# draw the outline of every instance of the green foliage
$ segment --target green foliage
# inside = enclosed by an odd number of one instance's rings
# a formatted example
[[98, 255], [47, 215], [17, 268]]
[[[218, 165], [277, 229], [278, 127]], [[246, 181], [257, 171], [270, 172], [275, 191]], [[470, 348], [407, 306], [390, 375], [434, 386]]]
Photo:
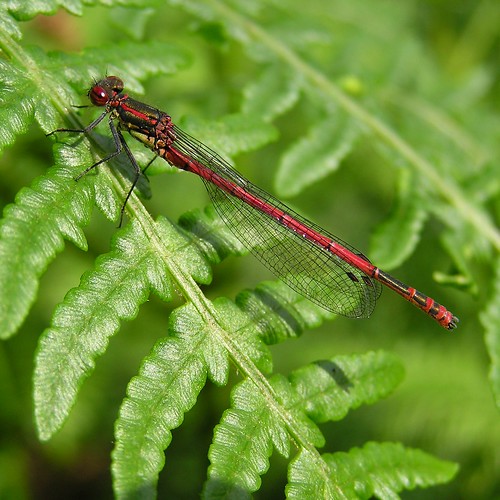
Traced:
[[455, 465], [437, 460], [419, 450], [407, 449], [397, 443], [377, 443], [369, 442], [362, 448], [353, 448], [347, 453], [342, 452], [323, 455], [329, 470], [330, 481], [322, 481], [317, 472], [311, 469], [312, 459], [302, 452], [294, 462], [290, 472], [290, 481], [287, 492], [289, 498], [398, 498], [397, 493], [403, 490], [411, 490], [418, 486], [423, 487], [428, 486], [430, 481], [445, 482], [458, 471]]
[[[340, 161], [350, 152], [357, 134], [353, 121], [344, 112], [339, 112], [320, 122], [311, 129], [306, 137], [300, 141], [284, 155], [280, 167], [279, 174], [276, 180], [276, 187], [281, 196], [288, 197], [298, 194], [308, 186], [326, 177], [338, 168]], [[303, 168], [307, 163], [308, 169]]]
[[[11, 349], [15, 362], [7, 362], [7, 347], [0, 356], [1, 379], [7, 381], [2, 416], [17, 433], [32, 423], [17, 424], [24, 412], [14, 402], [32, 374], [31, 351], [15, 343], [19, 333], [36, 336], [33, 382], [35, 423], [41, 441], [51, 441], [59, 461], [71, 464], [72, 451], [94, 441], [91, 416], [103, 409], [93, 431], [114, 442], [111, 468], [116, 498], [152, 498], [175, 466], [175, 443], [184, 428], [195, 435], [185, 450], [193, 470], [203, 470], [205, 479], [191, 482], [190, 473], [179, 474], [180, 491], [207, 498], [246, 498], [261, 489], [263, 495], [288, 498], [396, 498], [399, 492], [451, 482], [458, 465], [419, 449], [463, 463], [462, 483], [440, 496], [488, 498], [500, 490], [497, 475], [484, 473], [499, 459], [493, 407], [473, 355], [483, 348], [478, 344], [478, 311], [490, 357], [490, 380], [497, 406], [500, 407], [499, 270], [500, 235], [494, 221], [498, 209], [498, 137], [494, 96], [498, 89], [487, 48], [499, 35], [488, 20], [499, 14], [491, 1], [468, 7], [457, 25], [466, 25], [452, 52], [422, 31], [438, 36], [446, 18], [402, 2], [5, 1], [0, 7], [0, 147], [5, 188], [0, 195], [5, 207], [0, 223], [0, 335], [17, 348]], [[143, 83], [163, 82], [143, 99], [169, 111], [175, 122], [228, 158], [246, 152], [254, 169], [249, 177], [272, 183], [267, 173], [277, 163], [276, 190], [283, 197], [303, 195], [307, 209], [359, 230], [358, 238], [373, 231], [371, 258], [388, 269], [407, 261], [414, 278], [440, 281], [468, 292], [464, 299], [452, 291], [447, 294], [453, 310], [462, 319], [460, 337], [427, 340], [426, 329], [438, 328], [401, 301], [370, 323], [353, 323], [352, 345], [331, 337], [314, 352], [296, 348], [305, 329], [320, 328], [331, 316], [281, 283], [264, 283], [242, 291], [259, 271], [251, 263], [240, 284], [234, 271], [222, 281], [236, 282], [234, 289], [217, 289], [217, 283], [204, 294], [200, 287], [211, 284], [214, 267], [230, 256], [225, 267], [247, 252], [209, 206], [179, 186], [147, 202], [165, 213], [178, 201], [189, 202], [177, 225], [162, 217], [152, 218], [142, 199], [150, 197], [148, 182], [142, 177], [125, 210], [130, 220], [108, 241], [132, 177], [127, 159], [119, 156], [75, 183], [73, 178], [115, 147], [106, 135], [106, 119], [96, 132], [83, 137], [57, 133], [55, 139], [42, 136], [62, 126], [80, 129], [93, 120], [89, 111], [75, 111], [92, 80], [115, 73], [125, 81], [127, 93], [144, 94]], [[65, 241], [96, 254], [91, 270], [79, 256], [79, 286], [65, 282], [65, 271], [54, 277], [51, 268], [66, 256]], [[207, 444], [186, 422], [214, 386], [209, 408], [214, 414], [203, 434]], [[406, 386], [402, 384], [390, 411], [385, 400], [403, 382], [403, 368], [399, 356], [378, 348], [381, 343], [404, 353], [405, 365], [419, 368]], [[147, 171], [154, 185], [164, 173], [170, 185], [182, 180], [159, 159]], [[288, 482], [275, 487], [264, 484], [276, 468], [276, 454], [286, 462]], [[129, 322], [140, 349], [119, 347], [117, 333]], [[73, 29], [47, 28], [44, 15], [57, 13]], [[0, 459], [12, 456], [17, 443], [31, 441], [24, 436], [0, 447]], [[140, 163], [145, 166], [152, 155], [126, 137]], [[146, 301], [157, 307], [146, 327], [139, 328]], [[293, 348], [292, 361], [275, 372], [274, 365], [285, 362], [277, 349]], [[194, 467], [191, 457], [196, 447], [211, 462]], [[73, 51], [69, 36], [93, 28]], [[424, 369], [422, 359], [442, 358], [436, 370]], [[363, 426], [340, 427], [371, 411]], [[53, 311], [48, 328], [45, 319], [37, 321], [40, 310]], [[82, 17], [78, 28], [60, 9]], [[48, 145], [53, 142], [54, 166], [48, 168]], [[412, 333], [426, 341], [408, 348]], [[343, 355], [367, 343], [366, 353]], [[0, 491], [22, 491], [0, 481]], [[114, 420], [114, 439], [103, 421]], [[230, 402], [219, 400], [230, 386]], [[445, 251], [436, 250], [435, 234]], [[94, 204], [103, 216], [92, 215]], [[384, 221], [376, 213], [390, 212]]]
[[375, 248], [373, 252], [373, 258], [383, 268], [392, 268], [403, 262], [414, 252], [419, 240], [423, 225], [429, 215], [427, 211], [423, 209], [419, 194], [419, 188], [415, 173], [405, 169], [399, 176], [397, 190], [397, 201], [393, 209], [395, 213], [382, 224], [380, 224], [373, 236], [372, 241]]
[[[374, 394], [381, 396], [387, 394], [401, 381], [402, 372], [396, 360], [386, 353], [370, 353], [364, 356], [339, 357], [301, 368], [290, 375], [289, 379], [275, 375], [269, 379], [270, 387], [257, 390], [255, 385], [248, 380], [236, 387], [232, 395], [232, 408], [226, 411], [216, 429], [209, 455], [211, 462], [205, 492], [207, 496], [230, 497], [234, 491], [255, 491], [260, 485], [260, 475], [269, 468], [268, 459], [273, 447], [287, 458], [290, 453], [290, 445], [287, 433], [291, 434], [295, 443], [300, 449], [315, 455], [309, 466], [313, 477], [322, 477], [326, 463], [314, 448], [324, 446], [324, 438], [314, 422], [342, 419], [349, 410], [363, 404], [372, 403]], [[342, 491], [335, 476], [328, 479], [323, 477], [321, 489]], [[269, 404], [269, 394], [277, 404]]]
[[494, 292], [486, 308], [480, 318], [484, 326], [486, 332], [485, 337], [486, 344], [491, 357], [490, 378], [494, 395], [496, 400], [497, 406], [500, 407], [500, 338], [498, 334], [500, 329], [500, 261], [497, 257], [496, 264], [495, 285]]
[[[72, 406], [83, 378], [94, 368], [96, 357], [105, 351], [109, 337], [118, 331], [120, 319], [133, 319], [137, 314], [138, 306], [148, 299], [150, 292], [155, 293], [165, 301], [171, 300], [173, 291], [163, 261], [165, 254], [174, 254], [185, 272], [203, 282], [210, 281], [210, 273], [193, 246], [189, 246], [187, 238], [177, 232], [164, 220], [158, 220], [147, 237], [137, 223], [132, 223], [124, 229], [114, 243], [112, 252], [99, 258], [93, 271], [83, 275], [79, 287], [70, 291], [54, 313], [51, 327], [41, 336], [35, 372], [35, 407], [40, 437], [47, 440], [61, 425], [61, 418], [65, 417]], [[159, 253], [156, 245], [159, 241], [169, 243]]]

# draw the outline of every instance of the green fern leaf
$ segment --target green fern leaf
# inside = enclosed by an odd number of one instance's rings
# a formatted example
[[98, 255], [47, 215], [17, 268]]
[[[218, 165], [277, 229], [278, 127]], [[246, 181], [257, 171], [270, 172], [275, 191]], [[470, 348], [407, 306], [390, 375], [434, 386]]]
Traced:
[[348, 453], [340, 452], [322, 456], [329, 470], [327, 482], [321, 472], [313, 467], [314, 463], [308, 451], [302, 451], [291, 464], [287, 489], [287, 497], [292, 499], [335, 498], [381, 498], [399, 498], [397, 493], [404, 490], [410, 490], [416, 487], [426, 487], [450, 481], [457, 472], [458, 468], [456, 464], [438, 459], [418, 450], [405, 448], [399, 443], [368, 443], [362, 448], [353, 448]]
[[350, 152], [359, 133], [352, 119], [345, 112], [339, 111], [333, 115], [327, 118], [308, 131], [307, 135], [288, 150], [281, 160], [276, 177], [275, 188], [279, 195], [285, 197], [295, 196], [310, 185], [322, 179], [337, 169], [340, 163]]
[[89, 48], [77, 54], [62, 52], [50, 52], [47, 64], [55, 73], [59, 73], [80, 91], [87, 91], [92, 79], [101, 78], [106, 74], [117, 74], [126, 79], [127, 89], [137, 92], [144, 91], [138, 80], [143, 80], [149, 76], [173, 74], [190, 63], [191, 59], [185, 50], [173, 44], [153, 40], [139, 44], [129, 41], [97, 48]]
[[495, 284], [492, 295], [485, 309], [480, 315], [480, 320], [484, 327], [486, 332], [485, 336], [486, 344], [491, 361], [489, 376], [497, 407], [500, 409], [500, 259], [496, 258], [496, 270], [494, 282]]
[[315, 364], [301, 368], [292, 373], [289, 378], [294, 389], [303, 399], [303, 406], [309, 417], [318, 423], [343, 419], [350, 409], [354, 409], [364, 404], [372, 404], [391, 393], [402, 381], [404, 374], [403, 368], [398, 358], [390, 353], [381, 351], [352, 356], [339, 356], [331, 360], [319, 361]]
[[114, 241], [114, 250], [98, 259], [95, 269], [83, 276], [79, 287], [69, 292], [64, 301], [57, 309], [50, 328], [41, 337], [35, 371], [35, 411], [40, 437], [47, 440], [62, 425], [73, 405], [80, 387], [93, 370], [96, 358], [104, 353], [110, 337], [117, 331], [121, 320], [130, 320], [136, 316], [139, 305], [144, 302], [152, 291], [166, 301], [172, 298], [171, 282], [161, 256], [166, 251], [176, 254], [182, 268], [202, 283], [210, 280], [210, 272], [194, 247], [188, 245], [185, 238], [163, 219], [156, 224], [156, 231], [161, 235], [165, 248], [161, 254], [143, 232], [139, 223], [135, 221], [127, 226]]
[[9, 0], [8, 5], [9, 13], [17, 19], [22, 20], [28, 20], [40, 14], [47, 15], [51, 15], [61, 8], [62, 8], [75, 15], [82, 16], [84, 7], [116, 4], [122, 7], [145, 7], [158, 5], [158, 0], [121, 0], [118, 2], [102, 2], [98, 0], [42, 0], [35, 2], [25, 2], [22, 0]]
[[270, 368], [270, 356], [268, 350], [256, 337], [253, 325], [248, 322], [248, 317], [229, 301], [220, 299], [214, 303], [215, 308], [212, 312], [206, 311], [202, 314], [192, 305], [181, 307], [171, 315], [169, 323], [169, 337], [158, 342], [144, 362], [139, 375], [131, 381], [116, 426], [116, 445], [113, 455], [114, 488], [118, 498], [134, 496], [138, 491], [152, 493], [156, 485], [157, 477], [164, 463], [163, 453], [171, 439], [171, 430], [179, 426], [183, 419], [183, 414], [193, 406], [200, 391], [204, 386], [207, 376], [218, 385], [227, 383], [230, 356], [236, 359], [240, 356], [234, 349], [245, 353], [255, 366], [267, 372]]
[[446, 249], [452, 260], [456, 270], [454, 274], [436, 271], [432, 274], [436, 282], [446, 284], [450, 283], [456, 287], [466, 289], [472, 294], [477, 295], [478, 291], [478, 287], [470, 261], [467, 257], [472, 247], [476, 247], [476, 243], [472, 234], [471, 228], [464, 227], [457, 231], [446, 231], [441, 238], [442, 245]]
[[[130, 37], [138, 41], [146, 38], [147, 34], [147, 25], [151, 20], [155, 13], [155, 9], [147, 7], [147, 2], [145, 2], [140, 4], [139, 8], [123, 7], [116, 7], [111, 17], [110, 22], [114, 28], [124, 33], [128, 37]], [[160, 4], [160, 2], [154, 0], [150, 3]]]
[[286, 457], [289, 452], [289, 440], [280, 417], [265, 401], [265, 395], [259, 393], [250, 381], [245, 381], [235, 388], [232, 393], [232, 404], [234, 408], [225, 412], [220, 423], [216, 428], [214, 434], [214, 440], [209, 452], [211, 464], [209, 468], [209, 478], [204, 490], [204, 496], [208, 498], [230, 498], [235, 491], [242, 491], [253, 492], [260, 488], [260, 476], [268, 470], [273, 441]]
[[369, 255], [377, 265], [385, 269], [392, 269], [403, 263], [413, 252], [420, 238], [420, 234], [427, 217], [427, 212], [422, 209], [419, 193], [421, 187], [412, 172], [404, 169], [400, 174], [398, 180], [398, 195], [396, 204], [390, 217], [380, 225], [374, 233], [371, 242], [372, 250]]
[[[260, 485], [260, 476], [267, 471], [269, 457], [274, 446], [281, 455], [289, 456], [290, 436], [298, 447], [310, 450], [324, 444], [324, 438], [314, 423], [343, 418], [348, 411], [363, 404], [371, 404], [390, 393], [402, 380], [402, 367], [395, 356], [380, 352], [359, 356], [342, 356], [302, 368], [291, 374], [289, 379], [276, 375], [270, 379], [272, 402], [250, 380], [246, 380], [234, 389], [232, 396], [232, 408], [226, 411], [214, 434], [214, 440], [209, 453], [210, 460], [209, 479], [205, 487], [206, 498], [230, 496], [236, 491], [254, 492]], [[318, 468], [315, 474], [322, 474], [319, 456], [312, 461]]]
[[195, 137], [203, 137], [203, 142], [216, 151], [224, 157], [230, 157], [236, 153], [252, 151], [275, 140], [278, 135], [276, 128], [268, 123], [264, 123], [260, 117], [255, 115], [234, 114], [224, 116], [216, 122], [207, 122], [200, 119], [191, 118], [181, 121], [182, 127]]
[[[0, 253], [5, 256], [5, 264], [0, 271], [0, 298], [2, 298], [1, 335], [4, 339], [13, 334], [22, 322], [36, 295], [38, 281], [48, 264], [63, 247], [62, 238], [69, 239], [82, 248], [87, 248], [80, 228], [88, 223], [91, 208], [95, 202], [108, 218], [115, 220], [120, 206], [110, 186], [103, 176], [87, 176], [95, 180], [93, 187], [88, 179], [83, 179], [77, 186], [71, 178], [95, 161], [84, 147], [69, 148], [57, 147], [56, 152], [59, 157], [57, 164], [64, 165], [59, 172], [53, 171], [36, 181], [30, 190], [21, 191], [16, 200], [16, 205], [5, 208], [5, 218], [0, 224]], [[44, 131], [52, 131], [57, 122], [52, 100], [45, 97], [46, 87], [37, 88], [27, 75], [3, 61], [0, 65], [0, 74], [4, 84], [0, 114], [5, 125], [0, 133], [0, 148], [12, 143], [17, 135], [26, 131], [31, 122], [36, 119]], [[175, 49], [169, 44], [153, 43], [138, 47], [124, 44], [119, 48], [131, 54], [122, 69], [136, 75], [144, 75], [141, 67], [147, 53], [170, 53], [169, 63], [158, 60], [147, 70], [153, 73], [170, 72], [185, 64], [187, 60], [182, 50]], [[55, 53], [48, 58], [38, 49], [32, 49], [26, 57], [31, 57], [47, 68], [55, 66], [61, 71], [78, 72], [78, 68], [85, 66], [84, 75], [89, 76], [94, 70], [92, 64], [100, 64], [104, 70], [106, 64], [102, 58], [112, 56], [111, 52], [101, 53], [96, 49], [86, 51], [81, 55], [67, 56]], [[58, 99], [71, 103], [71, 93], [62, 89], [57, 94]], [[123, 169], [128, 176], [131, 168], [127, 163]], [[125, 162], [121, 160], [112, 163], [118, 167]], [[18, 262], [7, 265], [15, 256]], [[76, 168], [70, 173], [68, 165]], [[145, 184], [141, 178], [141, 188]]]
[[68, 0], [44, 0], [36, 2], [24, 2], [21, 0], [10, 0], [8, 3], [8, 10], [9, 14], [18, 20], [27, 21], [40, 14], [45, 15], [52, 15], [61, 7], [63, 7], [73, 14], [78, 15], [82, 15], [83, 6], [83, 2], [78, 0], [74, 1]]
[[[49, 170], [47, 174], [35, 180], [30, 188], [24, 188], [17, 195], [15, 204], [7, 206], [4, 211], [4, 217], [0, 222], [0, 256], [4, 265], [0, 266], [0, 302], [1, 306], [0, 327], [1, 336], [6, 339], [15, 332], [24, 319], [36, 295], [38, 287], [38, 280], [54, 257], [63, 249], [63, 240], [68, 239], [83, 250], [87, 248], [86, 240], [81, 230], [82, 226], [89, 222], [91, 207], [90, 203], [82, 203], [82, 196], [87, 188], [83, 182], [78, 184], [74, 182], [72, 168], [54, 167]], [[83, 158], [90, 159], [89, 155], [82, 152]], [[87, 198], [92, 196], [88, 191]]]
[[281, 281], [275, 282], [265, 282], [260, 284], [253, 290], [246, 290], [238, 294], [235, 301], [239, 307], [249, 315], [258, 330], [261, 337], [267, 345], [276, 344], [290, 338], [298, 337], [307, 329], [318, 327], [327, 319], [332, 319], [334, 315], [311, 302], [295, 292]]
[[[138, 491], [154, 492], [158, 474], [164, 463], [163, 452], [172, 439], [170, 431], [182, 423], [182, 415], [191, 408], [207, 376], [218, 385], [226, 384], [230, 358], [243, 372], [252, 373], [255, 381], [271, 370], [270, 353], [258, 337], [267, 328], [267, 324], [273, 324], [276, 337], [285, 338], [285, 330], [291, 328], [281, 318], [295, 316], [306, 324], [313, 316], [310, 309], [320, 309], [295, 295], [296, 304], [290, 299], [284, 315], [284, 306], [279, 300], [256, 307], [257, 295], [250, 302], [245, 291], [245, 300], [238, 300], [238, 307], [226, 299], [219, 299], [214, 302], [215, 310], [211, 312], [208, 308], [201, 314], [191, 305], [179, 308], [171, 315], [169, 323], [169, 337], [159, 341], [145, 361], [138, 376], [130, 384], [127, 397], [122, 407], [116, 429], [117, 444], [113, 454], [113, 472], [117, 497], [124, 497]], [[289, 440], [282, 424], [271, 409], [266, 407], [271, 400], [259, 400], [262, 412], [268, 415], [265, 428], [275, 447], [283, 454], [288, 454]], [[316, 428], [304, 415], [300, 414], [303, 424], [313, 429], [318, 441], [322, 439]], [[258, 296], [264, 297], [263, 289], [268, 295], [275, 289], [273, 284], [263, 285]], [[241, 400], [240, 408], [246, 398], [245, 391], [248, 386], [242, 385], [242, 389], [234, 397]], [[254, 420], [247, 407], [245, 424], [254, 426]], [[286, 380], [285, 385], [290, 397], [297, 397]], [[256, 310], [265, 311], [265, 319], [256, 314]], [[303, 319], [296, 307], [297, 303], [305, 314]], [[259, 397], [252, 388], [252, 400]], [[276, 289], [285, 288], [283, 284], [277, 282]], [[268, 421], [273, 419], [275, 423], [272, 429]], [[276, 376], [274, 384], [278, 385], [280, 379]], [[257, 315], [261, 321], [255, 322]], [[285, 395], [283, 387], [280, 392]]]
[[[94, 161], [88, 150], [81, 144], [77, 146], [56, 146], [56, 164], [65, 166], [54, 167], [34, 181], [31, 188], [25, 188], [19, 192], [15, 203], [6, 207], [4, 211], [4, 217], [0, 222], [0, 253], [3, 257], [4, 264], [0, 269], [0, 297], [2, 301], [1, 321], [2, 333], [5, 338], [14, 334], [24, 319], [36, 295], [39, 279], [56, 254], [63, 250], [63, 239], [71, 241], [81, 248], [86, 250], [87, 244], [81, 228], [88, 223], [94, 203], [109, 219], [116, 220], [120, 206], [106, 176], [87, 176], [75, 184], [74, 178], [75, 172], [80, 172]], [[119, 160], [113, 164], [120, 168], [124, 168]]]
[[260, 116], [264, 122], [269, 122], [282, 114], [292, 107], [298, 101], [301, 84], [301, 80], [298, 74], [290, 71], [286, 68], [273, 65], [268, 68], [261, 75], [259, 79], [249, 83], [243, 90], [244, 100], [242, 106], [242, 112], [245, 114], [251, 114]]
[[22, 34], [17, 24], [14, 20], [11, 15], [4, 10], [5, 8], [4, 6], [0, 6], [0, 32], [10, 36], [14, 39], [18, 40], [22, 38]]
[[179, 219], [179, 225], [185, 229], [190, 233], [198, 237], [192, 240], [208, 258], [214, 264], [219, 263], [229, 255], [246, 255], [248, 251], [217, 214], [213, 205], [209, 205], [203, 211], [198, 209], [190, 211], [182, 215]]
[[[5, 61], [0, 61], [0, 79], [2, 86], [0, 93], [0, 118], [3, 125], [0, 131], [0, 151], [7, 146], [13, 144], [17, 136], [26, 132], [33, 119], [35, 114], [37, 89], [35, 83], [25, 76], [12, 65]], [[51, 115], [53, 115], [53, 110], [51, 110]]]
[[[36, 64], [59, 75], [62, 81], [69, 81], [81, 91], [87, 88], [92, 79], [103, 75], [109, 70], [128, 77], [128, 86], [138, 91], [143, 90], [137, 80], [148, 75], [173, 73], [190, 62], [185, 51], [171, 44], [156, 42], [139, 45], [126, 42], [116, 46], [88, 49], [79, 54], [71, 54], [54, 52], [47, 55], [38, 48], [26, 49], [24, 55]], [[44, 85], [39, 85], [24, 69], [4, 61], [0, 61], [0, 79], [2, 86], [0, 93], [0, 115], [3, 125], [0, 135], [0, 150], [13, 143], [17, 135], [25, 133], [33, 120], [37, 121], [44, 132], [48, 133], [54, 130], [60, 121], [55, 109], [65, 112], [73, 104], [79, 100], [79, 96], [70, 92], [63, 85], [56, 88], [50, 88], [48, 81], [44, 81]], [[113, 65], [109, 64], [110, 59], [118, 62]], [[121, 56], [127, 54], [126, 60]]]

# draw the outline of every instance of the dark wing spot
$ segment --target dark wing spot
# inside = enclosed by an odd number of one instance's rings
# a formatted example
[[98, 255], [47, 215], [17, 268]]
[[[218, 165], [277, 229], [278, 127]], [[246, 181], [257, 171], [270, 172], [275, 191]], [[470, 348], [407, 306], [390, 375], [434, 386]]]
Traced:
[[358, 278], [351, 272], [348, 272], [346, 273], [349, 278], [354, 282], [359, 282]]

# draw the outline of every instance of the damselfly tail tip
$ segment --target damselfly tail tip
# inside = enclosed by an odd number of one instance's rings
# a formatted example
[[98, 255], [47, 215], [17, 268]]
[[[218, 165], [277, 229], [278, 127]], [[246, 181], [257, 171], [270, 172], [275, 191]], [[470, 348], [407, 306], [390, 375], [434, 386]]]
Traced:
[[460, 322], [459, 318], [453, 315], [447, 326], [447, 329], [451, 331], [458, 327], [458, 323]]

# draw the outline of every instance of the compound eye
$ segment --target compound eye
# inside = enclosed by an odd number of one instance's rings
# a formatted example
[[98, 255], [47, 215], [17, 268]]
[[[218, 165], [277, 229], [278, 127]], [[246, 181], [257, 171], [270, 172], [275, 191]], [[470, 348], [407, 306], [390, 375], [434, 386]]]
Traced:
[[94, 85], [96, 86], [92, 87], [89, 93], [89, 97], [92, 103], [96, 106], [105, 106], [109, 101], [110, 97], [106, 89], [98, 85]]

